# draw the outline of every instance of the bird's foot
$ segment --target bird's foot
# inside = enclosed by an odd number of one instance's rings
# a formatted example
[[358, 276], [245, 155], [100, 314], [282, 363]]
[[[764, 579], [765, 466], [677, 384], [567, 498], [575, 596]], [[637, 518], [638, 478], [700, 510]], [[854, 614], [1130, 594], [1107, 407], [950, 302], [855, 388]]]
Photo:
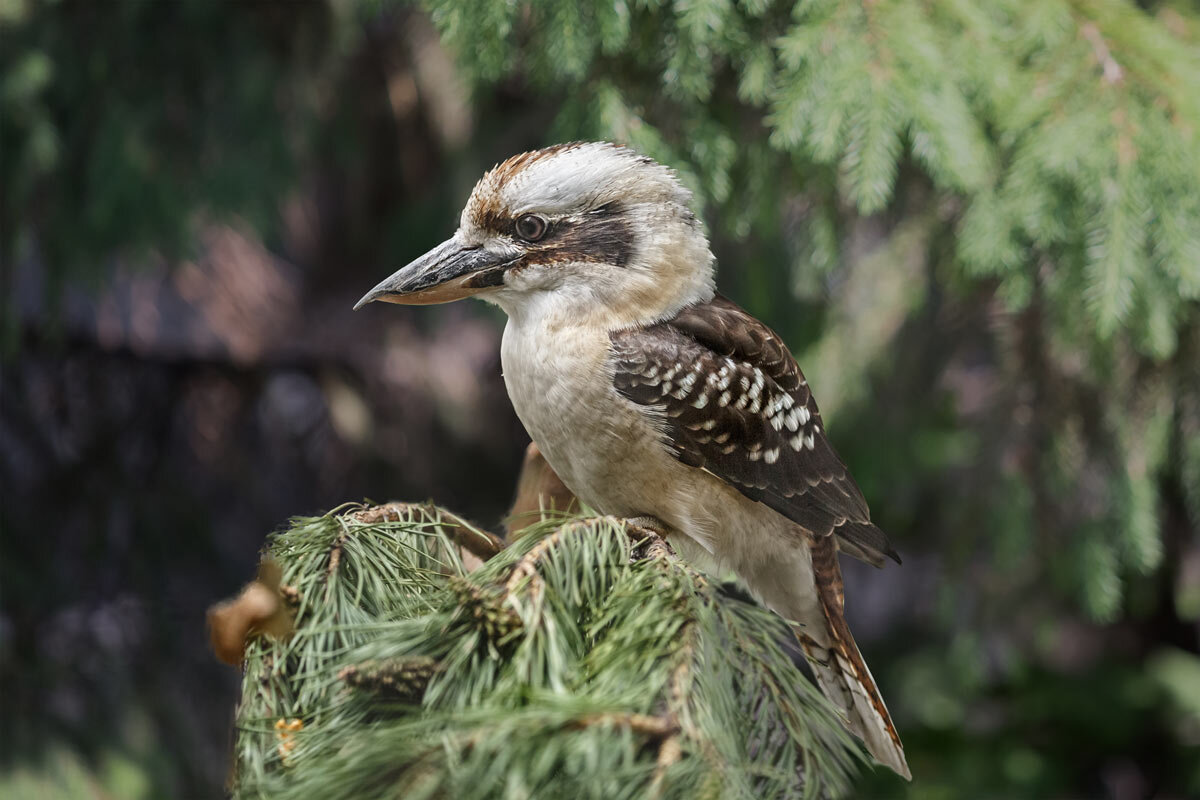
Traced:
[[646, 515], [626, 519], [626, 531], [640, 538], [632, 554], [635, 561], [644, 558], [666, 557], [674, 558], [676, 554], [673, 549], [667, 541], [669, 527], [655, 517]]
[[664, 523], [655, 517], [648, 515], [626, 518], [626, 524], [631, 529], [640, 529], [649, 533], [657, 534], [661, 539], [667, 536], [668, 528]]

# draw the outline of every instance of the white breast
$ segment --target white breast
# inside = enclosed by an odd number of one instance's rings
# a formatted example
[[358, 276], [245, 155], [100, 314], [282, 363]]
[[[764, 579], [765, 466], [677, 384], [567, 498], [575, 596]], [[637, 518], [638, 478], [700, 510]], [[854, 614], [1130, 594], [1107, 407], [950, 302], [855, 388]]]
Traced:
[[511, 318], [504, 332], [501, 355], [505, 382], [514, 408], [529, 433], [565, 484], [585, 503], [601, 513], [623, 516], [652, 515], [701, 543], [707, 550], [728, 550], [712, 540], [717, 530], [743, 525], [743, 519], [725, 519], [750, 500], [711, 474], [682, 464], [667, 447], [646, 408], [632, 404], [614, 389], [609, 334], [601, 328], [571, 324], [556, 325], [551, 318]]
[[501, 355], [505, 382], [517, 415], [559, 476], [584, 502], [605, 513], [631, 513], [619, 496], [625, 487], [624, 472], [618, 467], [662, 447], [649, 424], [613, 389], [608, 333], [596, 328], [570, 325], [558, 326], [544, 319], [510, 320], [504, 332]]

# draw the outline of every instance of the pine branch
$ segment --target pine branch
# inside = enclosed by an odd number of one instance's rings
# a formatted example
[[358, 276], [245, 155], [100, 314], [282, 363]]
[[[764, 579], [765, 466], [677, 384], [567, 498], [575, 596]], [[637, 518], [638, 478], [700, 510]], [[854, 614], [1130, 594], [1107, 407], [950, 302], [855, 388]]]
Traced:
[[653, 532], [612, 518], [553, 517], [528, 527], [522, 537], [468, 574], [457, 554], [467, 545], [491, 541], [455, 516], [430, 506], [392, 504], [294, 521], [290, 529], [272, 537], [267, 550], [299, 597], [295, 632], [284, 638], [258, 637], [249, 644], [238, 723], [238, 762], [233, 788], [237, 797], [608, 797], [786, 797], [836, 795], [843, 791], [856, 754], [834, 712], [786, 654], [787, 624], [761, 607], [730, 595], [675, 557], [670, 547]]

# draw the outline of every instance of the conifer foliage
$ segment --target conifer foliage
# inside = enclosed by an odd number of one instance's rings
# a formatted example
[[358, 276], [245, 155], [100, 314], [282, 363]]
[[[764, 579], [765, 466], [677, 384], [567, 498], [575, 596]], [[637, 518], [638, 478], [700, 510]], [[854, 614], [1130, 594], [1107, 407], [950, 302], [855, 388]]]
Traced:
[[[623, 0], [593, 3], [427, 0], [433, 17], [467, 75], [483, 87], [503, 78], [562, 99], [551, 141], [605, 137], [625, 142], [677, 168], [696, 192], [717, 237], [732, 234], [744, 263], [728, 265], [753, 311], [768, 318], [794, 342], [810, 330], [788, 318], [822, 318], [824, 342], [870, 341], [872, 318], [896, 317], [885, 336], [942, 303], [951, 315], [975, 313], [974, 299], [990, 298], [977, 328], [991, 327], [985, 358], [998, 364], [995, 418], [965, 424], [1005, 432], [979, 441], [975, 461], [939, 462], [937, 472], [969, 471], [992, 508], [1013, 510], [991, 523], [999, 550], [1029, 549], [1031, 533], [1065, 556], [1049, 577], [1099, 620], [1112, 620], [1122, 609], [1124, 575], [1149, 573], [1162, 562], [1165, 480], [1185, 493], [1193, 525], [1200, 520], [1200, 399], [1200, 191], [1200, 21], [1187, 3], [1117, 0], [787, 0]], [[902, 274], [905, 290], [867, 305], [848, 289], [862, 265], [862, 220], [886, 231], [880, 273]], [[810, 377], [828, 399], [833, 386], [861, 382], [904, 343], [883, 341]], [[785, 242], [794, 297], [777, 302], [778, 250], [755, 251], [749, 241]], [[946, 351], [917, 340], [929, 362], [908, 368], [935, 374], [945, 368]], [[942, 423], [910, 416], [900, 422], [910, 442], [914, 429]], [[825, 313], [842, 299], [859, 305], [846, 314]], [[902, 485], [894, 469], [875, 478], [880, 484]], [[904, 271], [908, 258], [920, 260], [920, 270]]]
[[[799, 670], [782, 644], [791, 638], [783, 620], [685, 566], [655, 534], [612, 518], [553, 517], [534, 524], [514, 544], [499, 550], [494, 539], [435, 507], [392, 504], [375, 508], [348, 507], [324, 517], [294, 520], [289, 529], [272, 537], [266, 552], [282, 569], [283, 593], [295, 606], [295, 633], [283, 639], [261, 637], [250, 642], [238, 719], [237, 764], [233, 784], [238, 797], [471, 798], [772, 798], [832, 796], [842, 792], [857, 756], [835, 713]], [[481, 568], [468, 573], [462, 552], [491, 556]]]

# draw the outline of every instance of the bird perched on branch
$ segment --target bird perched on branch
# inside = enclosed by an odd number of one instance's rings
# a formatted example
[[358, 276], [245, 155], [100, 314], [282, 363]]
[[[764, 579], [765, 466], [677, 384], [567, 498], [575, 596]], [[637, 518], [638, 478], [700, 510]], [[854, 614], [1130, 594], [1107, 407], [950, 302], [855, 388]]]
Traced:
[[619, 145], [574, 142], [514, 156], [488, 172], [474, 187], [453, 237], [388, 277], [361, 299], [355, 308], [376, 300], [405, 304], [442, 303], [474, 295], [500, 306], [509, 315], [502, 342], [503, 374], [515, 411], [553, 469], [580, 500], [603, 513], [639, 519], [664, 532], [684, 557], [710, 568], [734, 570], [767, 606], [792, 621], [819, 685], [877, 760], [910, 779], [900, 738], [845, 621], [838, 550], [877, 566], [896, 556], [884, 534], [871, 523], [865, 499], [830, 444], [809, 384], [783, 341], [762, 323], [714, 291], [713, 255], [701, 225], [690, 208], [691, 196], [670, 169]]

